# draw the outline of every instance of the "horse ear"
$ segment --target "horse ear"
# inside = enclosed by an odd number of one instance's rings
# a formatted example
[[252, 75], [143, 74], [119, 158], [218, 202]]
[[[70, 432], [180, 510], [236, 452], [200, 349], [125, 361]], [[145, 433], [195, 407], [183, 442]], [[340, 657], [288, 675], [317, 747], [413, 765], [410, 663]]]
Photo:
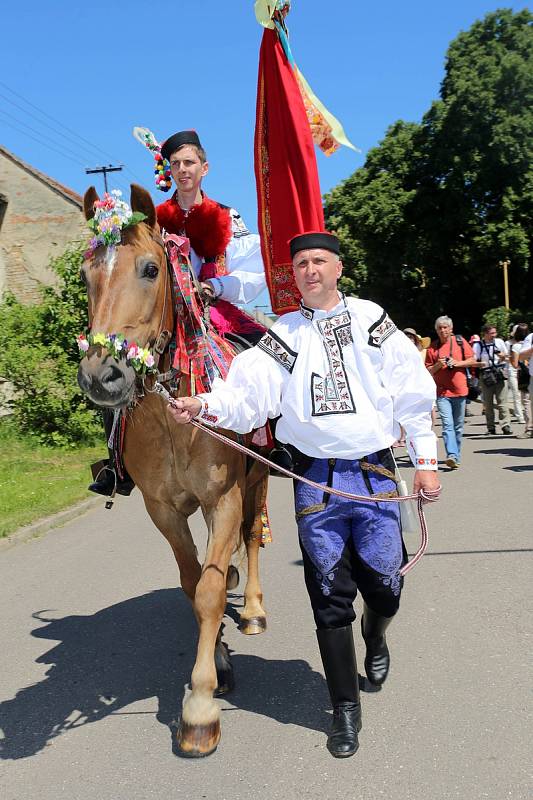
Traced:
[[130, 204], [133, 212], [134, 211], [142, 212], [146, 217], [145, 222], [152, 228], [154, 228], [156, 223], [156, 210], [152, 199], [148, 191], [142, 187], [136, 184], [131, 184], [131, 189]]
[[94, 203], [99, 200], [99, 196], [96, 191], [94, 186], [91, 186], [85, 193], [83, 200], [83, 206], [84, 214], [87, 221], [93, 218], [95, 213], [94, 207]]

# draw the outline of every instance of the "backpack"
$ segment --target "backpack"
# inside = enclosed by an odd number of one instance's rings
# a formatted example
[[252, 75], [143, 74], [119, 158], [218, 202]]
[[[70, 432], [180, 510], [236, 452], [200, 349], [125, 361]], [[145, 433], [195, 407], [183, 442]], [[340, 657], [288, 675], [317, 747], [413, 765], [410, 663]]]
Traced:
[[[474, 401], [478, 399], [481, 393], [478, 384], [478, 379], [471, 372], [469, 368], [465, 368], [466, 373], [468, 394], [468, 400]], [[462, 336], [458, 335], [455, 335], [456, 343], [460, 346], [463, 362], [465, 359], [465, 354]], [[451, 346], [450, 351], [451, 353]]]
[[523, 361], [519, 361], [517, 368], [517, 378], [518, 386], [519, 390], [524, 392], [529, 390], [529, 386], [530, 378], [529, 369]]

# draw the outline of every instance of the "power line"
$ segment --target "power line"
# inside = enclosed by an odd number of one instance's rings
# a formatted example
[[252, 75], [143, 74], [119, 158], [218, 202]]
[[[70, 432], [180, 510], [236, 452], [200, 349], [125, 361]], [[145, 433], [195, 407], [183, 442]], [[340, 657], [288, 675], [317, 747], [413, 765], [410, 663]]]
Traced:
[[63, 144], [63, 143], [52, 140], [49, 136], [41, 131], [37, 130], [22, 120], [7, 112], [0, 108], [0, 113], [16, 122], [39, 136], [46, 141], [51, 141], [55, 145], [59, 145], [63, 151], [69, 153], [82, 163], [81, 159], [84, 157], [82, 153], [76, 152]]
[[[47, 118], [61, 127], [61, 135], [64, 135], [65, 130], [90, 147], [96, 152], [109, 158], [115, 160], [113, 156], [83, 137], [75, 131], [68, 127], [58, 120], [40, 108], [10, 87], [2, 81], [0, 81], [0, 86], [2, 86], [15, 96]], [[138, 182], [142, 183], [142, 180], [126, 166], [123, 168]], [[24, 109], [17, 106], [26, 113], [31, 114]], [[48, 125], [39, 119], [40, 124]], [[15, 105], [10, 99], [6, 98], [10, 102]]]
[[[2, 120], [3, 124], [7, 125], [19, 133], [46, 148], [77, 165], [86, 168], [86, 162], [81, 161], [79, 158], [74, 158], [64, 152], [64, 150], [54, 146], [47, 141], [43, 141], [43, 139], [33, 135], [20, 128], [20, 127], [6, 120]], [[129, 187], [119, 181], [115, 181], [117, 187], [121, 189], [125, 197], [129, 195]], [[1, 109], [0, 113], [5, 113]], [[23, 123], [26, 127], [30, 127]], [[32, 127], [30, 130], [34, 130]]]
[[[55, 127], [50, 125], [42, 120], [37, 116], [26, 109], [22, 106], [14, 102], [0, 92], [0, 97], [36, 121], [41, 125], [43, 125], [62, 137], [62, 138], [67, 140], [79, 147], [78, 143], [74, 139]], [[28, 124], [21, 121], [22, 124]], [[8, 114], [5, 110], [3, 113]], [[85, 154], [83, 154], [84, 158]]]
[[69, 156], [64, 154], [64, 152], [58, 149], [36, 137], [22, 130], [17, 126], [5, 120], [4, 123], [23, 135], [26, 136], [39, 144], [57, 153], [63, 157], [75, 163], [79, 166], [82, 162]]

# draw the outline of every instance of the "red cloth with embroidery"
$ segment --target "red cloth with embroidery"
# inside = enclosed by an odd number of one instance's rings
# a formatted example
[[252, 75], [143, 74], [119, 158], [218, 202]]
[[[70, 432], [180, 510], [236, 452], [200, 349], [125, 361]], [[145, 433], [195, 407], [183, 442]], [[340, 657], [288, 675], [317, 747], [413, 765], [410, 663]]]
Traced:
[[300, 296], [294, 282], [288, 240], [303, 232], [324, 230], [324, 219], [317, 165], [311, 131], [301, 93], [292, 68], [287, 59], [275, 30], [264, 29], [260, 53], [257, 98], [255, 140], [255, 168], [258, 203], [258, 221], [265, 272], [273, 310], [278, 315], [297, 308]]

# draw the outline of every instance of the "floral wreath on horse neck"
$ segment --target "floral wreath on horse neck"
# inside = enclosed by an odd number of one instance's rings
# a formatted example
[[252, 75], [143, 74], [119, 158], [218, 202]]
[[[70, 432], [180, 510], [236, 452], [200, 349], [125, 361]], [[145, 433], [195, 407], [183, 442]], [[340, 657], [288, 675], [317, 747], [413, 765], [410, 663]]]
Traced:
[[[114, 190], [110, 193], [105, 193], [103, 199], [94, 202], [94, 217], [87, 222], [94, 235], [83, 258], [90, 258], [99, 245], [114, 246], [120, 244], [123, 230], [139, 223], [146, 219], [146, 215], [140, 212], [133, 212], [129, 205], [120, 199], [123, 193], [119, 190]], [[145, 374], [156, 370], [154, 357], [150, 349], [141, 347], [134, 342], [128, 342], [123, 334], [109, 334], [99, 332], [86, 335], [82, 333], [78, 335], [76, 339], [80, 352], [86, 353], [91, 346], [100, 346], [105, 348], [111, 356], [117, 360], [126, 359], [128, 366], [132, 367], [137, 374]]]

